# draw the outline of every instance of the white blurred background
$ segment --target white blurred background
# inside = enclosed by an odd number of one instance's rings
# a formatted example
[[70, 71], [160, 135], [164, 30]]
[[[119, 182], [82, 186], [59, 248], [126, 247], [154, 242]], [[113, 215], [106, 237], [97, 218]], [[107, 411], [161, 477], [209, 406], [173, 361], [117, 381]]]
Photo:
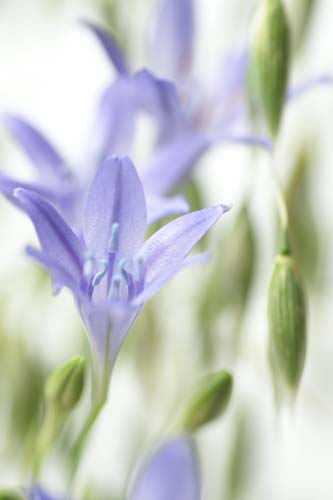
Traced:
[[[217, 240], [232, 223], [247, 186], [251, 184], [251, 211], [258, 240], [257, 273], [243, 327], [241, 357], [232, 368], [235, 378], [234, 398], [226, 417], [200, 432], [198, 439], [202, 459], [204, 479], [204, 500], [218, 500], [222, 498], [234, 424], [239, 407], [244, 408], [250, 425], [250, 443], [246, 451], [249, 469], [242, 498], [249, 500], [331, 500], [333, 496], [333, 402], [332, 237], [333, 233], [332, 174], [333, 87], [316, 90], [289, 105], [285, 117], [279, 149], [280, 178], [286, 180], [299, 144], [306, 136], [314, 155], [314, 167], [311, 171], [311, 205], [314, 212], [321, 248], [321, 287], [309, 290], [309, 347], [305, 373], [294, 413], [276, 418], [266, 355], [267, 324], [266, 319], [267, 288], [275, 249], [275, 218], [271, 180], [265, 155], [258, 152], [255, 162], [249, 151], [232, 146], [216, 148], [205, 157], [196, 170], [196, 178], [203, 186], [206, 205], [221, 202], [234, 204], [234, 209], [213, 231], [212, 240]], [[102, 20], [97, 0], [0, 0], [0, 112], [13, 111], [23, 115], [41, 128], [54, 142], [74, 166], [82, 162], [98, 97], [113, 77], [112, 69], [93, 37], [77, 24], [80, 17]], [[193, 307], [204, 284], [207, 268], [184, 271], [152, 303], [157, 309], [159, 356], [153, 380], [143, 390], [141, 377], [143, 351], [139, 353], [138, 342], [134, 345], [135, 361], [125, 352], [121, 354], [113, 376], [109, 403], [98, 422], [80, 470], [77, 488], [78, 499], [86, 486], [121, 495], [131, 467], [162, 434], [176, 402], [198, 377], [197, 341], [194, 337]], [[0, 247], [0, 286], [1, 326], [12, 335], [24, 336], [33, 354], [48, 371], [83, 349], [83, 330], [69, 294], [65, 291], [54, 299], [48, 280], [40, 290], [36, 266], [24, 257], [23, 246], [36, 240], [30, 223], [4, 199], [0, 199], [1, 242]], [[197, 0], [199, 22], [196, 69], [198, 76], [205, 78], [218, 64], [219, 59], [230, 47], [246, 43], [250, 31], [252, 4], [250, 0]], [[305, 48], [295, 61], [292, 82], [299, 83], [312, 76], [333, 71], [333, 1], [318, 0]], [[124, 13], [125, 39], [134, 40], [133, 68], [150, 65], [144, 49], [147, 24], [155, 0], [121, 0]], [[30, 165], [2, 128], [0, 138], [0, 167], [7, 172], [29, 176]], [[3, 445], [0, 457], [0, 480], [2, 485], [12, 485], [25, 480], [18, 474], [15, 456]], [[64, 491], [63, 468], [55, 456], [49, 460], [43, 474], [43, 482], [57, 493]], [[149, 126], [142, 120], [132, 160], [139, 163], [149, 137]], [[228, 318], [222, 315], [216, 329], [223, 345], [223, 336], [228, 334]], [[228, 367], [228, 359], [222, 351], [218, 367]], [[3, 385], [10, 391], [10, 375]], [[0, 431], [0, 443], [4, 445], [6, 438]], [[222, 248], [220, 252], [232, 252], [233, 248]], [[6, 423], [6, 407], [1, 410]]]

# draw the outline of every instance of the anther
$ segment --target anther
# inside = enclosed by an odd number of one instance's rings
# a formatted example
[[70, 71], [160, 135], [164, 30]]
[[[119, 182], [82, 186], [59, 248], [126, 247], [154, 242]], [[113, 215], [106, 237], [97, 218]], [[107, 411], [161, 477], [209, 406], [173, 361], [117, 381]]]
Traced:
[[93, 287], [94, 287], [98, 286], [102, 279], [105, 275], [107, 273], [108, 267], [108, 262], [104, 259], [101, 260], [102, 269], [96, 272], [93, 277], [91, 283]]
[[111, 229], [111, 234], [108, 245], [108, 252], [111, 253], [116, 252], [118, 248], [119, 236], [119, 224], [117, 223], [113, 223]]
[[88, 250], [87, 250], [84, 255], [84, 262], [83, 273], [85, 277], [89, 277], [92, 273], [94, 269], [95, 262], [95, 258], [92, 252]]

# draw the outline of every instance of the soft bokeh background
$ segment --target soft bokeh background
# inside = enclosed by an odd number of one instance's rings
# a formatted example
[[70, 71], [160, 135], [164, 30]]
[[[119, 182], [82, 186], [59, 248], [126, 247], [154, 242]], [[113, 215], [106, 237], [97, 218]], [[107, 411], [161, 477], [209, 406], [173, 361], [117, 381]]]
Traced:
[[[204, 500], [224, 499], [235, 427], [243, 424], [247, 437], [236, 462], [245, 464], [239, 480], [245, 491], [238, 498], [270, 500], [331, 500], [333, 488], [333, 405], [332, 236], [333, 232], [332, 173], [333, 88], [317, 89], [289, 105], [286, 113], [279, 149], [279, 168], [282, 179], [287, 180], [300, 145], [305, 142], [311, 153], [311, 167], [308, 174], [309, 200], [304, 215], [310, 210], [316, 227], [320, 261], [316, 278], [308, 285], [309, 315], [309, 346], [305, 374], [294, 412], [276, 418], [266, 357], [266, 292], [276, 244], [276, 224], [271, 180], [265, 154], [231, 146], [216, 148], [201, 161], [194, 175], [203, 188], [205, 204], [233, 203], [233, 211], [212, 231], [210, 246], [223, 255], [234, 251], [226, 242], [221, 247], [216, 244], [232, 225], [245, 193], [250, 191], [250, 207], [257, 240], [256, 276], [243, 324], [240, 356], [236, 363], [229, 357], [227, 348], [234, 333], [232, 315], [227, 310], [221, 313], [214, 330], [219, 348], [214, 367], [229, 367], [235, 375], [234, 399], [226, 417], [201, 431], [198, 437], [204, 476]], [[132, 333], [117, 363], [111, 386], [110, 400], [95, 429], [79, 473], [78, 496], [88, 487], [95, 488], [105, 498], [122, 493], [130, 471], [163, 434], [178, 403], [188, 389], [202, 375], [195, 307], [204, 290], [209, 268], [187, 270], [172, 282], [149, 306], [155, 325], [155, 335], [145, 324]], [[108, 23], [106, 12], [107, 0], [0, 0], [0, 111], [18, 112], [46, 131], [74, 166], [82, 162], [98, 97], [113, 77], [109, 64], [93, 37], [78, 25], [77, 19], [83, 16]], [[36, 239], [28, 220], [1, 198], [0, 203], [1, 242], [0, 247], [0, 363], [1, 383], [0, 482], [5, 486], [25, 480], [19, 475], [16, 451], [21, 447], [19, 438], [15, 448], [7, 442], [12, 416], [5, 403], [15, 381], [23, 384], [32, 380], [34, 366], [44, 375], [75, 353], [86, 351], [83, 330], [69, 294], [65, 291], [52, 298], [49, 279], [23, 256], [24, 245]], [[230, 47], [245, 44], [248, 39], [254, 2], [247, 0], [197, 0], [199, 22], [196, 69], [199, 76], [208, 77]], [[333, 71], [333, 1], [318, 0], [305, 45], [295, 60], [292, 82], [299, 83], [308, 77]], [[149, 18], [156, 0], [120, 0], [121, 39], [128, 48], [135, 69], [150, 64], [145, 52]], [[0, 134], [0, 163], [3, 170], [29, 175], [29, 165], [2, 128]], [[47, 463], [43, 476], [44, 483], [60, 493], [64, 488], [64, 465], [55, 453]], [[139, 165], [147, 151], [151, 136], [150, 125], [143, 116], [139, 121], [133, 159]], [[25, 365], [15, 345], [13, 359], [8, 355], [8, 342], [23, 343], [28, 361]], [[288, 0], [292, 9], [296, 0]]]

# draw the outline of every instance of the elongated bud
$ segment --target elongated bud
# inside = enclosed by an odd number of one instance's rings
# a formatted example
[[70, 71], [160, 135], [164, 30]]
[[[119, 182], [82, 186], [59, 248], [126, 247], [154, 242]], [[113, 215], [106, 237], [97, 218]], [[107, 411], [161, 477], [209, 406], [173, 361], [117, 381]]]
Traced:
[[0, 490], [0, 500], [27, 500], [27, 498], [23, 492], [23, 491], [16, 489], [2, 489], [4, 490]]
[[269, 288], [268, 317], [269, 321], [269, 352], [275, 385], [279, 396], [286, 390], [292, 397], [296, 393], [304, 367], [306, 348], [306, 313], [305, 298], [303, 290], [293, 257], [279, 254], [275, 260], [275, 265]]
[[33, 474], [36, 478], [40, 471], [44, 458], [55, 441], [61, 433], [63, 427], [71, 412], [77, 404], [82, 394], [84, 388], [86, 361], [83, 356], [76, 356], [66, 364], [54, 371], [48, 378], [46, 382], [44, 391], [45, 407], [45, 411], [43, 419], [35, 446], [35, 453], [33, 467]]
[[75, 407], [79, 400], [83, 391], [85, 378], [86, 359], [82, 356], [77, 356], [68, 363], [54, 371], [49, 377], [45, 386], [45, 399], [47, 404], [52, 404], [59, 412], [70, 412]]
[[183, 430], [189, 432], [194, 432], [204, 425], [221, 416], [227, 408], [231, 396], [233, 381], [231, 374], [224, 370], [209, 376], [202, 381], [185, 406], [180, 419], [180, 424]]
[[284, 105], [288, 81], [290, 52], [289, 33], [287, 18], [282, 0], [262, 0], [262, 4], [256, 21], [252, 43], [249, 73], [250, 71], [250, 84], [251, 90], [255, 95], [255, 101], [259, 102], [263, 112], [270, 131], [273, 137], [277, 135], [279, 128]]

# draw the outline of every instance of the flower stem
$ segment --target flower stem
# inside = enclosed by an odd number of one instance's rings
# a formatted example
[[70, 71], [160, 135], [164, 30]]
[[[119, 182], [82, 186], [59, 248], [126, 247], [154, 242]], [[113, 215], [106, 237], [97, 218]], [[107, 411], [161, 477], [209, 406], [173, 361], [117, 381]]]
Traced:
[[75, 479], [76, 473], [89, 435], [99, 415], [107, 402], [111, 375], [112, 370], [110, 364], [109, 359], [111, 336], [111, 330], [109, 329], [106, 340], [102, 376], [100, 382], [100, 386], [96, 388], [97, 382], [99, 382], [98, 377], [94, 378], [95, 382], [93, 385], [93, 393], [97, 392], [98, 396], [97, 398], [93, 398], [93, 404], [89, 415], [72, 449], [71, 456], [71, 465], [70, 486], [72, 486]]
[[281, 185], [280, 180], [277, 174], [275, 165], [276, 159], [275, 151], [274, 148], [272, 152], [271, 163], [271, 172], [274, 188], [277, 211], [279, 216], [281, 229], [282, 233], [282, 242], [280, 250], [282, 254], [289, 255], [291, 251], [290, 246], [288, 234], [288, 229], [289, 221], [288, 210], [286, 200]]

